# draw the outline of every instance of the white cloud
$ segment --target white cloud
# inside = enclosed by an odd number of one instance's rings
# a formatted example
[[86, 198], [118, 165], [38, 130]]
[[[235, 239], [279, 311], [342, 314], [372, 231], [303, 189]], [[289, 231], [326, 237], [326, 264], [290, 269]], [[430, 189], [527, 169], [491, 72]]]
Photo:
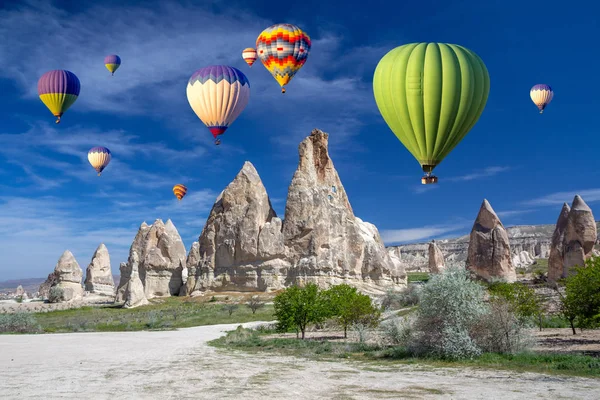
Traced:
[[576, 191], [555, 192], [547, 195], [523, 202], [524, 205], [538, 206], [551, 205], [561, 205], [566, 202], [566, 203], [571, 204], [575, 196], [579, 194], [586, 203], [592, 203], [600, 201], [600, 189], [596, 188], [594, 189], [587, 189]]
[[512, 167], [504, 166], [491, 166], [493, 167], [488, 167], [476, 172], [462, 176], [445, 178], [445, 180], [452, 181], [469, 181], [482, 178], [494, 176], [498, 174], [512, 169]]
[[536, 210], [526, 209], [524, 210], [511, 210], [496, 212], [497, 216], [501, 218], [508, 218], [519, 215], [526, 214], [530, 213], [535, 211]]
[[460, 230], [465, 229], [466, 225], [462, 224], [458, 224], [456, 225], [449, 225], [429, 226], [417, 228], [400, 229], [392, 230], [383, 230], [380, 232], [382, 239], [386, 245], [396, 244], [416, 241], [439, 237], [441, 235], [447, 234], [451, 232], [455, 232]]

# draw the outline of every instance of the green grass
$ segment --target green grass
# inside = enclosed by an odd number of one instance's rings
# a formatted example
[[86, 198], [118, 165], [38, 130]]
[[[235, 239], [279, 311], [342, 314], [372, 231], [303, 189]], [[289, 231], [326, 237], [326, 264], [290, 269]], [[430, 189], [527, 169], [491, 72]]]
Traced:
[[381, 366], [392, 366], [398, 363], [428, 365], [434, 367], [470, 367], [523, 372], [530, 372], [600, 378], [600, 358], [580, 355], [529, 353], [524, 353], [513, 355], [506, 355], [487, 353], [476, 359], [457, 361], [446, 361], [429, 358], [416, 358], [407, 353], [402, 347], [385, 347], [367, 344], [334, 342], [323, 340], [302, 340], [286, 338], [265, 338], [263, 333], [238, 327], [238, 329], [230, 332], [225, 336], [209, 342], [212, 346], [254, 352], [270, 352], [284, 355], [304, 357], [311, 359], [332, 359], [341, 358], [365, 362], [367, 368], [374, 365]]
[[273, 305], [266, 305], [253, 314], [247, 306], [241, 305], [230, 317], [227, 311], [223, 310], [223, 304], [192, 299], [184, 297], [170, 297], [152, 301], [152, 304], [132, 309], [125, 309], [118, 306], [94, 307], [84, 307], [77, 309], [65, 310], [42, 313], [34, 313], [33, 315], [44, 332], [118, 331], [135, 331], [153, 329], [170, 329], [206, 325], [237, 323], [273, 319]]
[[417, 282], [427, 282], [429, 279], [429, 273], [425, 272], [407, 272], [407, 279], [408, 283]]

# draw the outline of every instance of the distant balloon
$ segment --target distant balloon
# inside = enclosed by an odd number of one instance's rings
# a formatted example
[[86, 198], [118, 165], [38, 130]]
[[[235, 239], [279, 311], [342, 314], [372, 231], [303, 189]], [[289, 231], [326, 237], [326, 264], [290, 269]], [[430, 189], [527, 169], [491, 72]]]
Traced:
[[417, 160], [426, 174], [422, 179], [423, 184], [436, 183], [438, 178], [430, 174], [434, 169], [458, 144], [476, 123], [485, 108], [490, 88], [490, 81], [487, 69], [480, 57], [470, 50], [458, 45], [441, 43], [414, 43], [397, 47], [388, 52], [379, 62], [374, 73], [373, 82], [374, 95], [379, 111], [391, 130]]
[[57, 119], [55, 122], [60, 123], [61, 117], [66, 110], [75, 102], [78, 97], [80, 90], [80, 81], [74, 73], [66, 70], [52, 70], [41, 76], [38, 82], [38, 93], [41, 100]]
[[258, 56], [265, 67], [273, 76], [280, 85], [282, 89], [282, 93], [285, 93], [285, 87], [304, 64], [306, 62], [311, 46], [311, 42], [310, 37], [297, 26], [290, 24], [275, 24], [265, 29], [257, 38], [256, 45]]
[[99, 177], [102, 172], [110, 162], [111, 158], [111, 153], [109, 149], [105, 147], [95, 147], [90, 149], [88, 153], [88, 160], [92, 166], [97, 172]]
[[187, 191], [187, 187], [181, 184], [176, 184], [173, 188], [173, 192], [179, 201], [186, 195]]
[[530, 96], [535, 105], [537, 106], [540, 111], [540, 114], [542, 114], [547, 105], [552, 101], [553, 97], [553, 93], [552, 89], [549, 85], [543, 84], [537, 84], [531, 88], [530, 92]]
[[251, 67], [256, 60], [257, 58], [257, 51], [253, 48], [245, 48], [242, 53], [242, 57], [247, 64]]
[[109, 55], [105, 57], [104, 62], [105, 66], [113, 76], [115, 71], [119, 68], [121, 64], [121, 60], [119, 56], [117, 55]]
[[250, 94], [250, 85], [246, 76], [236, 68], [224, 65], [214, 65], [197, 70], [191, 77], [187, 86], [187, 98], [192, 109], [209, 130], [215, 139], [215, 144], [220, 144], [218, 136], [223, 134], [241, 113], [248, 103]]

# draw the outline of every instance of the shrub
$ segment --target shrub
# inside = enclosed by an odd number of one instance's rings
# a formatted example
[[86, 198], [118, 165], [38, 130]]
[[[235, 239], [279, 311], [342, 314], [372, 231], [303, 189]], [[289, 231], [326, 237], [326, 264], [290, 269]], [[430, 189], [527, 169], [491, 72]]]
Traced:
[[322, 295], [317, 285], [313, 283], [309, 283], [304, 287], [292, 286], [277, 295], [274, 299], [274, 313], [278, 322], [278, 330], [285, 332], [295, 327], [297, 334], [300, 330], [302, 339], [305, 339], [305, 332], [308, 324], [321, 322], [331, 315], [331, 312], [326, 309], [326, 305]]
[[433, 355], [437, 357], [450, 359], [471, 358], [479, 355], [481, 351], [469, 335], [470, 330], [478, 323], [481, 317], [488, 314], [488, 308], [484, 300], [484, 288], [477, 283], [469, 279], [468, 271], [462, 268], [450, 267], [438, 274], [434, 274], [421, 290], [420, 297], [420, 306], [414, 326], [415, 334], [409, 346], [411, 351], [417, 354]]
[[55, 286], [50, 288], [48, 296], [48, 301], [51, 303], [55, 303], [60, 302], [65, 300], [64, 291], [63, 289], [57, 286]]
[[11, 314], [4, 314], [0, 315], [0, 332], [5, 333], [36, 333], [41, 331], [41, 328], [38, 323], [34, 316], [28, 313], [24, 312], [19, 312]]
[[257, 296], [253, 296], [247, 304], [247, 306], [251, 309], [253, 314], [259, 309], [263, 307], [264, 307], [265, 303]]
[[514, 311], [514, 304], [508, 299], [501, 297], [494, 297], [490, 302], [490, 312], [482, 318], [471, 330], [471, 335], [481, 350], [486, 352], [514, 354], [529, 349], [534, 342], [533, 338], [525, 328], [527, 327], [527, 320], [519, 317]]
[[408, 346], [413, 336], [413, 332], [414, 316], [405, 316], [407, 317], [394, 318], [381, 323], [383, 339], [388, 343], [392, 345]]
[[223, 310], [229, 313], [227, 314], [230, 316], [231, 316], [235, 310], [236, 311], [238, 309], [239, 305], [237, 304], [231, 303], [233, 304], [227, 304], [223, 305]]
[[18, 303], [23, 303], [24, 299], [22, 298], [25, 296], [21, 295], [16, 297], [15, 296], [15, 301]]
[[419, 300], [419, 293], [422, 285], [408, 284], [407, 288], [401, 291], [395, 291], [392, 289], [388, 289], [382, 300], [382, 307], [387, 310], [398, 309], [404, 307], [409, 307], [418, 304]]
[[333, 286], [322, 293], [329, 316], [333, 316], [344, 329], [344, 338], [347, 338], [347, 328], [352, 325], [359, 324], [368, 327], [373, 327], [378, 325], [379, 319], [381, 312], [374, 306], [370, 297], [364, 294], [359, 293], [356, 288], [345, 284], [341, 284]]
[[506, 301], [506, 305], [511, 313], [516, 315], [520, 323], [524, 324], [528, 321], [534, 319], [538, 319], [540, 330], [542, 327], [541, 323], [542, 319], [543, 307], [541, 298], [537, 296], [533, 289], [519, 282], [512, 283], [500, 282], [492, 282], [489, 287], [489, 292], [493, 299], [502, 299]]

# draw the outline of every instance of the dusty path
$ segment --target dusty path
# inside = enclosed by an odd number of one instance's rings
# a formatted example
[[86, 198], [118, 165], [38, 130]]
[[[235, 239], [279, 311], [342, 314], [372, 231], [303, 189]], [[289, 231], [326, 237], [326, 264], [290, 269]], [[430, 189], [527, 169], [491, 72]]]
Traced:
[[0, 336], [0, 399], [244, 399], [431, 399], [599, 399], [600, 380], [554, 377], [541, 375], [477, 370], [437, 369], [416, 366], [376, 367], [350, 362], [315, 362], [297, 358], [250, 354], [212, 348], [205, 343], [222, 335], [225, 330], [234, 329], [236, 325], [215, 325], [160, 332], [86, 333]]

